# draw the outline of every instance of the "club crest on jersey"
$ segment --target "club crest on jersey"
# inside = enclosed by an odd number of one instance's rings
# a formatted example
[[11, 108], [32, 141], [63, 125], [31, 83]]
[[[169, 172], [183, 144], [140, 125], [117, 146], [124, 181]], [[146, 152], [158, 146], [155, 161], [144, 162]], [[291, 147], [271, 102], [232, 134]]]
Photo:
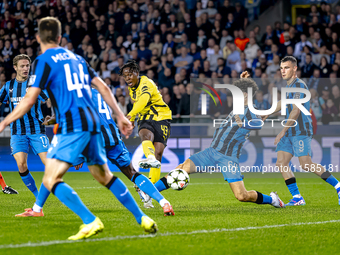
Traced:
[[36, 79], [36, 75], [32, 75], [32, 77], [31, 75], [28, 82], [28, 86], [30, 86], [34, 84]]

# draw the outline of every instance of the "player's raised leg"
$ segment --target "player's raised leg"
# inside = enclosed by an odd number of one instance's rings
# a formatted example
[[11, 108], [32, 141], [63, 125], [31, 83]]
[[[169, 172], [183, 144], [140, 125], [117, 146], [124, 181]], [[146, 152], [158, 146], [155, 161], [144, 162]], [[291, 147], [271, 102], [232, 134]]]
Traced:
[[[165, 147], [166, 146], [162, 143], [160, 142], [154, 142], [155, 151], [155, 155], [156, 159], [160, 162], [162, 161], [162, 157]], [[160, 178], [161, 170], [161, 166], [158, 168], [150, 168], [149, 177], [152, 183], [156, 183]]]
[[2, 192], [5, 194], [18, 194], [18, 192], [9, 186], [8, 187], [1, 173], [0, 171], [0, 185], [2, 189]]
[[[19, 174], [20, 174], [22, 180], [28, 189], [33, 193], [36, 198], [38, 194], [38, 190], [36, 186], [35, 181], [33, 177], [29, 171], [27, 165], [27, 153], [21, 152], [20, 152], [13, 154], [13, 155], [15, 159], [19, 170]], [[13, 140], [13, 135], [12, 138]]]
[[[170, 125], [170, 120], [164, 120], [156, 121], [152, 121], [149, 123], [144, 123], [145, 127], [147, 127], [147, 125], [151, 126], [154, 131], [154, 138], [155, 156], [158, 161], [161, 163], [164, 150], [167, 145], [167, 140], [169, 139], [171, 126]], [[152, 183], [156, 183], [159, 180], [161, 171], [161, 167], [157, 168], [150, 168], [149, 177], [150, 178]]]
[[[291, 152], [283, 151], [284, 150], [280, 150], [278, 151], [277, 152], [277, 159], [276, 166], [279, 168], [282, 175], [285, 181], [285, 183], [288, 189], [292, 196], [292, 199], [285, 205], [290, 206], [305, 205], [305, 201], [301, 195], [298, 188], [294, 174], [291, 170], [289, 164], [289, 163], [293, 156]], [[280, 143], [285, 143], [285, 138], [283, 138], [278, 145], [278, 149], [281, 146]]]
[[319, 164], [313, 163], [311, 157], [309, 156], [302, 156], [298, 158], [303, 170], [315, 173], [317, 175], [320, 177], [329, 184], [334, 187], [338, 195], [338, 202], [340, 206], [340, 184], [338, 180], [328, 171], [321, 165]]
[[[149, 173], [149, 178], [154, 185], [160, 178], [161, 170], [161, 166], [157, 167], [151, 167]], [[162, 157], [165, 146], [163, 143], [158, 142], [154, 142], [155, 152], [155, 156], [157, 161], [160, 162], [162, 161]], [[144, 203], [144, 207], [147, 208], [151, 208], [153, 207], [152, 203], [152, 199], [151, 199]]]
[[[108, 139], [111, 133], [113, 138], [116, 137], [115, 141], [113, 146], [105, 146], [106, 154], [107, 158], [121, 170], [131, 181], [135, 183], [135, 186], [144, 204], [148, 204], [153, 198], [160, 204], [164, 211], [164, 216], [170, 215], [174, 215], [172, 207], [168, 201], [161, 195], [148, 178], [136, 172], [132, 165], [131, 160], [130, 154], [125, 145], [121, 140], [119, 132], [111, 129], [111, 131], [105, 130], [105, 126], [102, 126], [102, 134], [105, 144], [109, 144]], [[98, 93], [94, 89], [93, 90], [94, 93]], [[115, 123], [109, 124], [115, 126]]]
[[164, 216], [167, 216], [174, 215], [174, 212], [172, 207], [169, 201], [164, 198], [152, 183], [147, 177], [135, 171], [132, 165], [132, 162], [128, 167], [122, 168], [121, 169], [121, 170], [131, 181], [135, 183], [140, 190], [144, 193], [143, 196], [146, 202], [147, 202], [152, 199], [151, 198], [156, 200], [164, 210]]
[[154, 133], [151, 131], [147, 129], [141, 129], [139, 132], [140, 139], [142, 140], [142, 146], [144, 154], [146, 158], [146, 159], [139, 161], [139, 166], [146, 169], [150, 168], [154, 168], [158, 169], [161, 165], [160, 161], [156, 159], [155, 152], [155, 148], [153, 143], [154, 137]]
[[[150, 168], [149, 175], [149, 179], [150, 179], [152, 183], [154, 183], [159, 179], [161, 170], [160, 168], [161, 166], [161, 160], [159, 161], [156, 157], [155, 152], [155, 148], [153, 143], [154, 139], [154, 135], [155, 131], [150, 123], [142, 122], [139, 126], [139, 135], [142, 141], [142, 146], [144, 154], [146, 158], [140, 161], [139, 162], [139, 167], [146, 169]], [[152, 199], [147, 199], [149, 200], [144, 200], [144, 207], [147, 208], [153, 208]], [[140, 125], [148, 125], [148, 126], [144, 128]], [[140, 193], [137, 187], [137, 192]]]

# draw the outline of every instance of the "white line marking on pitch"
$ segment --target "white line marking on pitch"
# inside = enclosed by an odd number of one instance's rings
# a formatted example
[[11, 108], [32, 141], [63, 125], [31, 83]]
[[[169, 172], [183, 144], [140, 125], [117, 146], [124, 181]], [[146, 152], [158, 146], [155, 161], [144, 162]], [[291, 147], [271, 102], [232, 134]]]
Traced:
[[[222, 183], [190, 183], [190, 185], [228, 185], [228, 183], [226, 182]], [[102, 186], [97, 186], [95, 187], [72, 187], [76, 190], [83, 189], [101, 189], [104, 187]], [[276, 185], [281, 184], [281, 182], [273, 183], [266, 182], [264, 183], [251, 183], [251, 185], [263, 185], [261, 184]], [[323, 185], [323, 183], [299, 183], [299, 185]], [[17, 191], [24, 192], [31, 192], [30, 190], [26, 189], [16, 189]], [[128, 187], [128, 189], [132, 190], [136, 189], [133, 187]]]
[[71, 240], [60, 240], [46, 241], [34, 243], [29, 242], [20, 244], [12, 244], [0, 245], [0, 249], [20, 248], [29, 247], [38, 247], [54, 245], [61, 244], [65, 244], [83, 242], [92, 242], [111, 241], [129, 239], [136, 239], [149, 238], [169, 236], [182, 235], [204, 234], [208, 233], [229, 232], [234, 232], [250, 230], [255, 230], [276, 228], [296, 226], [309, 225], [317, 225], [331, 223], [340, 223], [340, 220], [328, 220], [330, 221], [307, 222], [294, 223], [288, 224], [270, 225], [251, 227], [253, 226], [228, 229], [225, 228], [208, 230], [197, 230], [189, 232], [174, 232], [160, 233], [156, 235], [143, 235], [123, 236], [107, 237], [82, 240], [73, 241]]

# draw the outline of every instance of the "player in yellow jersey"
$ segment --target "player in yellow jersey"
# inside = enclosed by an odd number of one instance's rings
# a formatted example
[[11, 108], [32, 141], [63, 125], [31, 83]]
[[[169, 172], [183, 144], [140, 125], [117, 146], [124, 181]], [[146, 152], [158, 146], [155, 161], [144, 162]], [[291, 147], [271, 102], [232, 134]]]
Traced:
[[[172, 113], [168, 105], [164, 102], [160, 93], [158, 90], [156, 85], [152, 80], [145, 76], [139, 76], [139, 66], [134, 60], [129, 60], [120, 70], [120, 74], [125, 80], [129, 88], [130, 96], [134, 103], [133, 108], [127, 115], [128, 119], [134, 124], [136, 116], [138, 115], [138, 132], [142, 142], [143, 151], [147, 159], [139, 161], [139, 166], [146, 169], [150, 168], [149, 177], [152, 183], [156, 183], [160, 179], [161, 163], [163, 152], [167, 144], [167, 141], [170, 135], [170, 122], [172, 118]], [[150, 200], [149, 206], [147, 202], [144, 207], [153, 207]]]

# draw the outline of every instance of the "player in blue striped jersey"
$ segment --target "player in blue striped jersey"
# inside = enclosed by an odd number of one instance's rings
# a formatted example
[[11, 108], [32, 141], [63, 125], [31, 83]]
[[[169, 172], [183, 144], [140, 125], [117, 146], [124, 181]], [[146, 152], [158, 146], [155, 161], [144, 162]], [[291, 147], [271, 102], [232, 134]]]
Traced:
[[104, 225], [83, 203], [75, 191], [64, 182], [62, 178], [69, 168], [80, 156], [84, 157], [91, 173], [98, 182], [107, 187], [126, 208], [135, 216], [136, 220], [146, 232], [154, 233], [158, 230], [156, 223], [141, 211], [125, 185], [117, 177], [113, 176], [108, 167], [105, 153], [100, 132], [100, 120], [91, 98], [91, 83], [99, 92], [103, 98], [118, 116], [118, 126], [123, 135], [129, 136], [132, 131], [132, 125], [119, 108], [110, 90], [83, 58], [59, 46], [61, 38], [61, 23], [55, 17], [45, 17], [39, 21], [38, 28], [37, 40], [40, 45], [42, 53], [35, 61], [33, 65], [33, 76], [35, 81], [18, 107], [0, 123], [0, 133], [9, 124], [23, 116], [35, 102], [42, 89], [46, 88], [50, 97], [60, 129], [59, 133], [55, 135], [48, 150], [47, 159], [43, 181], [44, 186], [62, 202], [81, 218], [84, 223], [77, 234], [69, 237], [71, 241], [90, 237], [103, 230]]
[[[46, 156], [49, 144], [49, 140], [45, 133], [45, 127], [43, 124], [43, 116], [41, 110], [41, 102], [46, 102], [50, 104], [48, 97], [42, 90], [33, 106], [23, 117], [10, 124], [11, 134], [11, 140], [10, 144], [13, 157], [15, 158], [21, 178], [29, 190], [37, 197], [38, 193], [34, 178], [28, 170], [27, 161], [28, 152], [30, 147], [34, 153], [40, 157], [41, 160], [45, 165], [46, 161]], [[25, 96], [28, 89], [32, 84], [33, 80], [30, 78], [29, 73], [31, 63], [31, 59], [26, 54], [16, 55], [13, 61], [14, 68], [16, 72], [16, 78], [9, 81], [0, 89], [0, 105], [4, 102], [9, 102], [10, 113], [14, 110]]]
[[[244, 95], [245, 115], [235, 115], [232, 111], [218, 129], [216, 129], [210, 147], [200, 152], [193, 155], [183, 163], [176, 168], [185, 170], [188, 174], [202, 171], [205, 172], [208, 170], [221, 170], [225, 180], [228, 182], [236, 198], [242, 202], [253, 202], [259, 204], [269, 204], [282, 209], [285, 205], [274, 191], [269, 196], [253, 190], [247, 191], [244, 184], [239, 165], [239, 157], [244, 143], [253, 129], [261, 129], [261, 119], [250, 111], [247, 105], [248, 99], [247, 88], [252, 87], [254, 94], [258, 89], [256, 83], [251, 79], [247, 78], [243, 78], [234, 82], [234, 85], [241, 89]], [[158, 190], [161, 191], [169, 188], [166, 177], [162, 177], [155, 185]]]
[[[160, 204], [164, 211], [164, 215], [174, 215], [172, 207], [168, 201], [163, 197], [147, 177], [135, 171], [131, 161], [131, 156], [122, 140], [121, 136], [115, 122], [112, 118], [112, 112], [96, 89], [92, 88], [92, 99], [96, 108], [99, 113], [100, 121], [101, 134], [106, 153], [107, 158], [114, 164], [133, 182], [145, 193], [144, 198], [146, 194], [156, 200]], [[42, 212], [42, 208], [50, 193], [42, 188], [32, 209], [28, 209], [23, 213], [15, 215], [18, 217], [36, 217], [45, 216]], [[44, 123], [47, 125], [55, 124], [55, 116], [51, 117], [47, 116]], [[84, 162], [83, 158], [79, 158], [76, 162], [72, 162], [76, 165], [80, 165]]]
[[[312, 156], [311, 143], [313, 135], [313, 129], [311, 116], [304, 115], [296, 105], [288, 104], [286, 111], [286, 120], [288, 119], [282, 131], [277, 136], [274, 143], [276, 145], [277, 159], [276, 165], [279, 167], [286, 184], [290, 192], [293, 197], [287, 205], [290, 206], [305, 205], [305, 201], [301, 195], [297, 186], [296, 179], [290, 168], [289, 164], [293, 156], [298, 157], [300, 165], [303, 170], [313, 172], [335, 188], [338, 194], [339, 206], [340, 204], [340, 182], [332, 175], [325, 168], [319, 164], [313, 163], [311, 157]], [[309, 89], [301, 79], [297, 78], [296, 72], [297, 70], [297, 60], [293, 57], [289, 56], [282, 59], [280, 68], [281, 70], [282, 78], [287, 81], [287, 87]], [[298, 93], [289, 93], [287, 98], [291, 99], [295, 98], [296, 99], [304, 98], [306, 94], [297, 92]], [[277, 103], [277, 107], [274, 113], [281, 110], [281, 101]], [[302, 104], [310, 112], [310, 102]], [[269, 116], [264, 116], [263, 119], [265, 119]]]

